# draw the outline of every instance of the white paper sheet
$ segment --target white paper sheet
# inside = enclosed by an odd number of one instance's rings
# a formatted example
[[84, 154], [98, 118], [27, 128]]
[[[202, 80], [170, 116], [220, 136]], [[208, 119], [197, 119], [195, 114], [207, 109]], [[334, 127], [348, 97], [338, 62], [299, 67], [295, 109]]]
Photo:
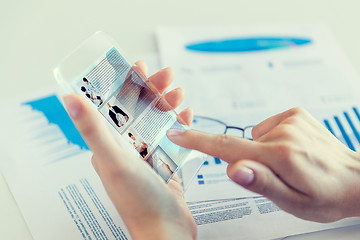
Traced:
[[189, 203], [188, 205], [198, 226], [199, 234], [199, 239], [205, 239], [209, 240], [214, 239], [245, 239], [249, 240], [281, 238], [281, 237], [322, 230], [353, 225], [360, 224], [360, 218], [351, 218], [334, 223], [326, 224], [316, 223], [299, 219], [282, 211], [270, 201], [262, 197], [256, 198], [237, 199], [218, 201], [209, 201], [193, 203]]
[[44, 90], [31, 95], [9, 101], [5, 105], [3, 110], [7, 117], [1, 118], [1, 123], [2, 132], [4, 133], [2, 137], [8, 151], [13, 160], [4, 159], [1, 163], [1, 168], [3, 172], [14, 169], [24, 169], [46, 165], [89, 151], [87, 146], [80, 136], [75, 127], [72, 123], [61, 103], [54, 89], [50, 90]]
[[[209, 200], [215, 200], [233, 198], [235, 196], [244, 198], [245, 197], [251, 197], [260, 196], [260, 195], [247, 190], [243, 188], [235, 183], [228, 177], [226, 173], [227, 163], [214, 158], [210, 156], [208, 156], [204, 164], [199, 171], [195, 176], [188, 176], [193, 178], [188, 188], [184, 195], [186, 200], [190, 202]], [[192, 166], [184, 165], [182, 171], [192, 173]]]
[[56, 239], [131, 239], [129, 234], [119, 215], [105, 191], [99, 178], [93, 169], [90, 159], [92, 154], [72, 123], [61, 103], [55, 91], [45, 91], [41, 93], [9, 102], [4, 108], [7, 118], [3, 118], [1, 122], [3, 137], [2, 141], [9, 152], [10, 159], [3, 159], [1, 163], [1, 170], [35, 240]]
[[[186, 97], [183, 106], [192, 106], [195, 114], [219, 117], [240, 114], [245, 111], [266, 112], [270, 109], [274, 112], [282, 111], [295, 106], [311, 107], [310, 106], [320, 107], [328, 105], [340, 105], [358, 100], [357, 96], [359, 91], [348, 86], [359, 86], [357, 75], [340, 50], [328, 29], [321, 25], [287, 25], [273, 26], [264, 26], [223, 27], [180, 28], [162, 27], [158, 29], [157, 35], [161, 61], [162, 66], [172, 66], [175, 70], [176, 78], [175, 85], [183, 87], [186, 93]], [[221, 40], [254, 37], [275, 37], [294, 37], [311, 39], [312, 43], [302, 46], [243, 53], [234, 52], [218, 53], [189, 51], [185, 47], [189, 44], [214, 40]], [[238, 124], [242, 123], [240, 118]]]
[[38, 240], [52, 239], [56, 240], [69, 239], [119, 239], [123, 240], [131, 238], [125, 226], [111, 201], [107, 195], [99, 178], [93, 168], [90, 161], [91, 157], [91, 153], [85, 153], [69, 158], [62, 161], [37, 168], [12, 171], [8, 171], [5, 175], [12, 192], [34, 238]]
[[[106, 237], [110, 239], [130, 239], [125, 227], [102, 186], [101, 182], [91, 166], [90, 159], [91, 153], [85, 150], [77, 151], [73, 157], [61, 158], [49, 158], [49, 151], [42, 151], [49, 148], [52, 156], [63, 156], [62, 152], [70, 147], [65, 144], [63, 148], [53, 147], [51, 142], [41, 147], [37, 145], [42, 138], [48, 139], [54, 133], [48, 134], [36, 135], [37, 131], [24, 130], [30, 126], [37, 125], [32, 123], [31, 110], [28, 115], [23, 114], [26, 120], [22, 126], [18, 125], [25, 139], [21, 140], [21, 135], [12, 135], [19, 142], [14, 148], [29, 149], [36, 153], [36, 149], [45, 155], [38, 155], [41, 159], [34, 159], [30, 156], [6, 165], [5, 174], [6, 179], [35, 240], [50, 239], [89, 239], [90, 235], [94, 239], [101, 239]], [[299, 220], [281, 211], [270, 202], [266, 201], [256, 203], [264, 206], [255, 206], [255, 200], [249, 198], [231, 201], [208, 201], [200, 203], [189, 203], [190, 208], [199, 226], [199, 239], [236, 239], [240, 236], [249, 239], [267, 239], [342, 226], [346, 226], [359, 223], [358, 219], [352, 219], [331, 225], [325, 225]], [[56, 124], [39, 125], [41, 129], [57, 127], [60, 133], [64, 134]], [[26, 106], [13, 104], [12, 110], [17, 113], [16, 108], [26, 108]], [[16, 163], [20, 165], [25, 163], [29, 161], [23, 168], [14, 169]], [[330, 115], [321, 115], [329, 120], [332, 115], [339, 115], [337, 111]], [[11, 115], [15, 125], [24, 118], [15, 120], [15, 115]], [[39, 115], [41, 111], [33, 112], [34, 116]], [[347, 111], [347, 109], [339, 109], [340, 113]], [[15, 143], [8, 138], [10, 146]], [[11, 132], [10, 122], [7, 129]], [[39, 122], [38, 118], [34, 117], [34, 121]], [[45, 97], [54, 96], [48, 93]], [[75, 145], [68, 141], [67, 145]], [[187, 191], [191, 191], [192, 185]]]
[[[244, 189], [230, 180], [226, 174], [227, 163], [209, 156], [206, 161], [207, 163], [199, 171], [192, 182], [191, 182], [185, 195], [186, 199], [191, 202], [209, 200], [216, 200], [234, 198], [241, 198], [258, 196], [258, 194], [253, 193]], [[318, 108], [312, 107], [308, 109], [313, 116], [326, 127], [325, 122], [326, 122], [333, 132], [334, 135], [345, 145], [356, 151], [360, 151], [360, 104], [345, 104], [342, 106], [330, 106]], [[251, 122], [255, 122], [264, 114], [258, 114], [259, 116], [249, 114], [249, 115], [243, 117], [248, 119], [250, 118], [255, 119]], [[341, 130], [342, 127], [343, 133]]]
[[[41, 111], [34, 112], [17, 108], [20, 102], [30, 98], [24, 98], [19, 101], [7, 106], [7, 111], [11, 113], [3, 127], [7, 130], [2, 133], [11, 132], [7, 140], [9, 144], [8, 149], [13, 161], [2, 160], [2, 169], [10, 169], [14, 167], [20, 167], [24, 169], [12, 173], [8, 172], [7, 179], [12, 191], [35, 239], [57, 239], [53, 236], [59, 236], [64, 239], [65, 231], [69, 231], [68, 237], [72, 239], [84, 239], [68, 211], [65, 204], [59, 200], [59, 190], [73, 184], [79, 188], [83, 186], [81, 180], [86, 178], [99, 197], [117, 226], [121, 228], [126, 233], [110, 202], [100, 184], [88, 161], [84, 159], [87, 154], [83, 147], [66, 142], [61, 142], [64, 138], [64, 133], [55, 126], [41, 120]], [[249, 239], [262, 236], [264, 240], [277, 236], [281, 237], [298, 233], [312, 231], [324, 228], [312, 223], [300, 224], [291, 221], [291, 227], [285, 232], [280, 224], [287, 219], [282, 212], [268, 213], [273, 217], [265, 217], [258, 215], [251, 217], [247, 214], [242, 218], [199, 225], [199, 239], [235, 239], [247, 235]], [[325, 112], [315, 111], [319, 120], [329, 120], [341, 140], [342, 135], [334, 122], [333, 116], [339, 116], [352, 142], [356, 143], [356, 137], [342, 115], [344, 111], [349, 112], [355, 123], [356, 116], [352, 111], [351, 107], [355, 101], [351, 88], [332, 98], [324, 98], [323, 105], [331, 106]], [[230, 115], [224, 115], [224, 120], [229, 124], [237, 125], [242, 127], [251, 124], [260, 122], [264, 117], [279, 112], [281, 108], [285, 108], [288, 102], [283, 101], [283, 105], [278, 108], [267, 108], [252, 103], [248, 105], [241, 103], [241, 108], [236, 104], [231, 105]], [[191, 97], [191, 89], [187, 89], [185, 79], [177, 72], [175, 84], [186, 87], [186, 99], [192, 99], [187, 105], [193, 105], [193, 100], [196, 107], [199, 96]], [[222, 108], [206, 107], [202, 114], [209, 113], [216, 117], [223, 117]], [[107, 233], [110, 239], [116, 239], [112, 233], [106, 222], [102, 222], [101, 228]], [[205, 98], [212, 94], [210, 87], [206, 85], [204, 92], [201, 96]], [[98, 210], [90, 199], [86, 199], [94, 213]], [[350, 219], [339, 225], [355, 224], [356, 220]], [[201, 194], [203, 198], [212, 197], [207, 190]], [[353, 79], [353, 71], [348, 71], [346, 79]], [[36, 98], [43, 97], [50, 94], [37, 94]], [[96, 219], [101, 222], [103, 217], [96, 214]], [[212, 99], [223, 100], [213, 94]], [[264, 226], [265, 231], [259, 231], [259, 226]], [[337, 56], [341, 63], [343, 58], [341, 54]], [[65, 160], [71, 156], [75, 156], [71, 161]], [[187, 191], [196, 190], [192, 185]], [[219, 206], [231, 209], [227, 204]], [[246, 96], [251, 96], [252, 92], [248, 91]], [[224, 165], [218, 172], [223, 173]], [[44, 206], [51, 210], [46, 213]], [[15, 136], [15, 141], [12, 141], [10, 136]], [[278, 94], [268, 91], [272, 96]], [[341, 67], [347, 68], [342, 62]], [[41, 211], [41, 214], [36, 214], [36, 211]], [[51, 139], [60, 141], [48, 141]], [[214, 183], [214, 189], [218, 189]], [[199, 216], [199, 212], [193, 215]], [[329, 58], [335, 54], [331, 53]], [[64, 170], [68, 172], [65, 176]], [[84, 190], [82, 195], [86, 196]], [[240, 195], [236, 193], [236, 198]], [[48, 231], [44, 228], [48, 226]], [[335, 106], [339, 108], [331, 108]]]
[[[345, 58], [328, 29], [321, 25], [304, 25], [296, 26], [289, 25], [285, 26], [268, 26], [177, 28], [163, 27], [158, 29], [157, 34], [162, 66], [171, 66], [175, 69], [176, 81], [174, 85], [184, 87], [186, 95], [183, 107], [192, 106], [196, 115], [206, 116], [223, 121], [229, 125], [243, 127], [256, 124], [272, 115], [297, 106], [306, 107], [324, 126], [326, 121], [338, 139], [354, 150], [360, 150], [360, 119], [357, 115], [360, 100], [358, 75]], [[221, 221], [199, 225], [199, 239], [236, 239], [241, 236], [245, 239], [261, 239], [280, 238], [289, 235], [360, 223], [358, 219], [349, 219], [339, 223], [324, 225], [300, 220], [281, 211], [277, 211], [267, 214], [258, 214], [252, 200], [246, 199], [237, 201], [247, 201], [252, 211], [251, 215], [246, 214], [240, 218], [235, 217], [238, 212], [241, 217], [241, 211], [230, 211], [218, 218], [217, 212], [233, 209], [225, 201], [215, 205], [209, 199], [222, 199], [219, 195], [229, 198], [239, 198], [239, 192], [229, 190], [230, 186], [224, 187], [227, 183], [223, 181], [206, 186], [206, 190], [202, 191], [202, 185], [194, 181], [185, 196], [190, 199], [205, 200], [194, 205], [205, 206], [199, 213], [192, 212], [195, 217], [207, 212], [206, 208], [213, 208], [214, 215], [207, 216], [208, 219], [220, 219]], [[193, 43], [228, 39], [254, 37], [268, 37], [270, 36], [310, 38], [312, 43], [306, 46], [242, 53], [218, 53], [188, 51], [185, 46]], [[224, 165], [218, 164], [213, 169], [208, 168], [208, 173], [224, 174]], [[207, 173], [207, 168], [203, 167], [198, 174]], [[223, 220], [226, 216], [231, 218], [233, 212], [234, 219]], [[346, 116], [350, 117], [350, 123]]]
[[[283, 26], [214, 27], [192, 28], [170, 28], [162, 27], [158, 29], [157, 34], [162, 66], [173, 66], [176, 76], [175, 84], [184, 88], [186, 96], [182, 106], [192, 106], [196, 115], [206, 116], [220, 120], [229, 125], [241, 127], [257, 124], [272, 115], [297, 106], [302, 106], [318, 117], [318, 120], [323, 122], [323, 117], [316, 114], [320, 111], [329, 113], [342, 108], [348, 108], [360, 103], [360, 84], [357, 74], [345, 58], [328, 29], [321, 25], [287, 25]], [[252, 52], [239, 53], [231, 52], [221, 53], [201, 52], [191, 51], [185, 48], [188, 44], [213, 40], [217, 40], [252, 37], [265, 37], [267, 36], [294, 37], [311, 39], [310, 45]], [[225, 198], [239, 198], [239, 193], [223, 187], [226, 178], [211, 187], [205, 195], [200, 186], [193, 183], [193, 190], [188, 192], [189, 199], [194, 200], [217, 199], [222, 193]], [[209, 174], [216, 172], [223, 173], [225, 167], [217, 164], [218, 171], [209, 168]], [[349, 135], [355, 141], [353, 132], [350, 128]], [[201, 170], [205, 176], [207, 170], [204, 166]], [[344, 141], [341, 134], [337, 134], [340, 140]]]

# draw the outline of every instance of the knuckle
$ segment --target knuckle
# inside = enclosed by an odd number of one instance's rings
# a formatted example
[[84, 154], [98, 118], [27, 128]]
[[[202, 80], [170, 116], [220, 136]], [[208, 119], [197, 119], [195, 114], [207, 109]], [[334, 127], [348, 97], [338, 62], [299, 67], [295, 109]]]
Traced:
[[214, 144], [209, 147], [211, 147], [213, 152], [216, 153], [217, 157], [221, 158], [219, 159], [224, 159], [224, 146], [227, 146], [231, 140], [231, 137], [227, 135], [223, 134], [219, 134], [221, 135], [216, 135], [214, 142]]
[[299, 124], [300, 118], [298, 115], [293, 115], [285, 119], [282, 123], [285, 125], [295, 126], [298, 122]]
[[296, 107], [294, 108], [293, 108], [289, 110], [290, 116], [301, 116], [306, 114], [307, 112], [304, 108], [300, 107]]
[[293, 136], [295, 131], [295, 127], [293, 125], [289, 124], [282, 124], [277, 127], [276, 131], [278, 135], [281, 139], [291, 139]]
[[230, 140], [230, 136], [229, 136], [225, 134], [219, 134], [221, 135], [216, 135], [215, 140], [216, 147], [221, 147], [227, 144]]
[[251, 136], [252, 134], [253, 138], [258, 138], [259, 132], [260, 131], [259, 128], [260, 128], [259, 125], [255, 125], [257, 126], [252, 127], [251, 132]]
[[78, 129], [81, 134], [85, 139], [89, 139], [89, 138], [93, 137], [96, 131], [94, 127], [94, 125], [85, 123], [80, 125], [79, 124]]
[[293, 145], [287, 142], [281, 142], [283, 143], [279, 143], [273, 146], [273, 153], [276, 157], [277, 155], [279, 159], [280, 160], [289, 164], [290, 163], [292, 162], [295, 150]]

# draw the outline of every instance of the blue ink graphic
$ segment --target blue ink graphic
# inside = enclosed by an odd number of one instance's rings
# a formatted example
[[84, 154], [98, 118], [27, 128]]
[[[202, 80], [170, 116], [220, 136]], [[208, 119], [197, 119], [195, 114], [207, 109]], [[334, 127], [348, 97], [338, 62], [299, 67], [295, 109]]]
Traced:
[[356, 138], [360, 145], [360, 135], [352, 121], [350, 115], [346, 112], [344, 112], [344, 115], [350, 126]]
[[56, 95], [51, 95], [51, 96], [36, 100], [24, 103], [24, 105], [28, 105], [32, 107], [32, 109], [37, 111], [42, 112], [49, 122], [49, 124], [54, 124], [58, 126], [65, 136], [69, 143], [77, 145], [82, 149], [90, 150], [74, 125], [60, 101]]
[[336, 135], [335, 135], [333, 130], [328, 120], [324, 120], [324, 123], [327, 129], [336, 137]]
[[217, 53], [233, 53], [246, 52], [261, 51], [287, 48], [296, 47], [307, 45], [312, 43], [312, 39], [303, 38], [281, 37], [250, 37], [248, 38], [242, 38], [226, 39], [210, 41], [206, 41], [191, 43], [185, 46], [186, 49], [192, 51], [204, 52]]
[[337, 124], [340, 131], [343, 136], [344, 139], [346, 143], [351, 150], [355, 151], [354, 145], [352, 143], [341, 122], [339, 118], [336, 116], [335, 115], [334, 119], [336, 123]]
[[360, 115], [356, 107], [354, 107], [352, 108], [359, 121], [360, 121]]
[[214, 160], [215, 160], [215, 164], [221, 164], [221, 160], [220, 159], [215, 157]]

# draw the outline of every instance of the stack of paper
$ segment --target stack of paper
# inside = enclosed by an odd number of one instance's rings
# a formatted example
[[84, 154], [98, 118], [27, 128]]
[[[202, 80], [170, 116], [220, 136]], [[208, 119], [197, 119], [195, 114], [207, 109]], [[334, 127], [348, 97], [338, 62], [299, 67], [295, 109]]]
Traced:
[[[157, 32], [162, 66], [173, 66], [177, 75], [174, 85], [183, 87], [187, 93], [183, 106], [192, 106], [196, 114], [220, 120], [230, 125], [242, 127], [254, 125], [274, 114], [295, 106], [305, 107], [343, 142], [350, 148], [360, 151], [360, 126], [358, 80], [356, 73], [346, 60], [327, 28], [317, 26], [290, 26], [198, 28], [160, 28]], [[127, 230], [105, 191], [90, 162], [91, 153], [67, 116], [55, 91], [48, 91], [5, 104], [6, 118], [2, 118], [2, 136], [6, 136], [6, 147], [12, 159], [1, 161], [2, 171], [35, 240], [56, 239], [130, 239]], [[193, 180], [184, 166], [183, 175], [187, 184], [191, 181], [185, 196], [189, 207], [199, 228], [199, 239], [256, 239], [270, 239], [336, 227], [360, 224], [358, 217], [331, 224], [321, 224], [300, 220], [282, 211], [268, 199], [240, 188], [226, 177], [226, 163], [217, 158], [209, 157]]]
[[[159, 28], [157, 34], [162, 66], [171, 66], [175, 69], [176, 79], [175, 84], [185, 89], [186, 96], [183, 106], [192, 106], [196, 115], [206, 116], [224, 122], [229, 125], [243, 127], [254, 125], [274, 114], [299, 106], [306, 108], [344, 143], [353, 150], [360, 150], [360, 116], [358, 112], [360, 87], [357, 75], [342, 53], [328, 29], [321, 25], [304, 25], [300, 26], [265, 26], [190, 28]], [[236, 239], [239, 235], [249, 239], [265, 239], [278, 238], [306, 232], [360, 223], [359, 219], [348, 220], [332, 224], [317, 224], [298, 219], [280, 210], [272, 203], [262, 197], [255, 197], [232, 182], [226, 175], [227, 164], [215, 158], [209, 157], [185, 195], [199, 228], [200, 239]]]

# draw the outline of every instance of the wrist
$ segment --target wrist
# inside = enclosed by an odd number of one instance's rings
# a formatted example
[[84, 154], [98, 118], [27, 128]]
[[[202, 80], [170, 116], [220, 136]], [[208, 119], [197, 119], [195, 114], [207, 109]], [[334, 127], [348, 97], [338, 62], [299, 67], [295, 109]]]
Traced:
[[[348, 204], [341, 204], [347, 206], [345, 210], [345, 217], [360, 217], [360, 153], [357, 152], [352, 155], [352, 161], [347, 162], [347, 168], [350, 170], [348, 176], [345, 177], [345, 179], [344, 183], [347, 187], [346, 186], [347, 192], [344, 193], [345, 202]], [[347, 183], [346, 180], [350, 180]]]
[[192, 234], [188, 226], [183, 223], [179, 223], [175, 220], [176, 221], [166, 221], [154, 218], [152, 218], [145, 221], [140, 221], [128, 227], [130, 234], [134, 240], [140, 240], [144, 239], [149, 240], [165, 240], [169, 239], [180, 240], [187, 240], [193, 239]]

